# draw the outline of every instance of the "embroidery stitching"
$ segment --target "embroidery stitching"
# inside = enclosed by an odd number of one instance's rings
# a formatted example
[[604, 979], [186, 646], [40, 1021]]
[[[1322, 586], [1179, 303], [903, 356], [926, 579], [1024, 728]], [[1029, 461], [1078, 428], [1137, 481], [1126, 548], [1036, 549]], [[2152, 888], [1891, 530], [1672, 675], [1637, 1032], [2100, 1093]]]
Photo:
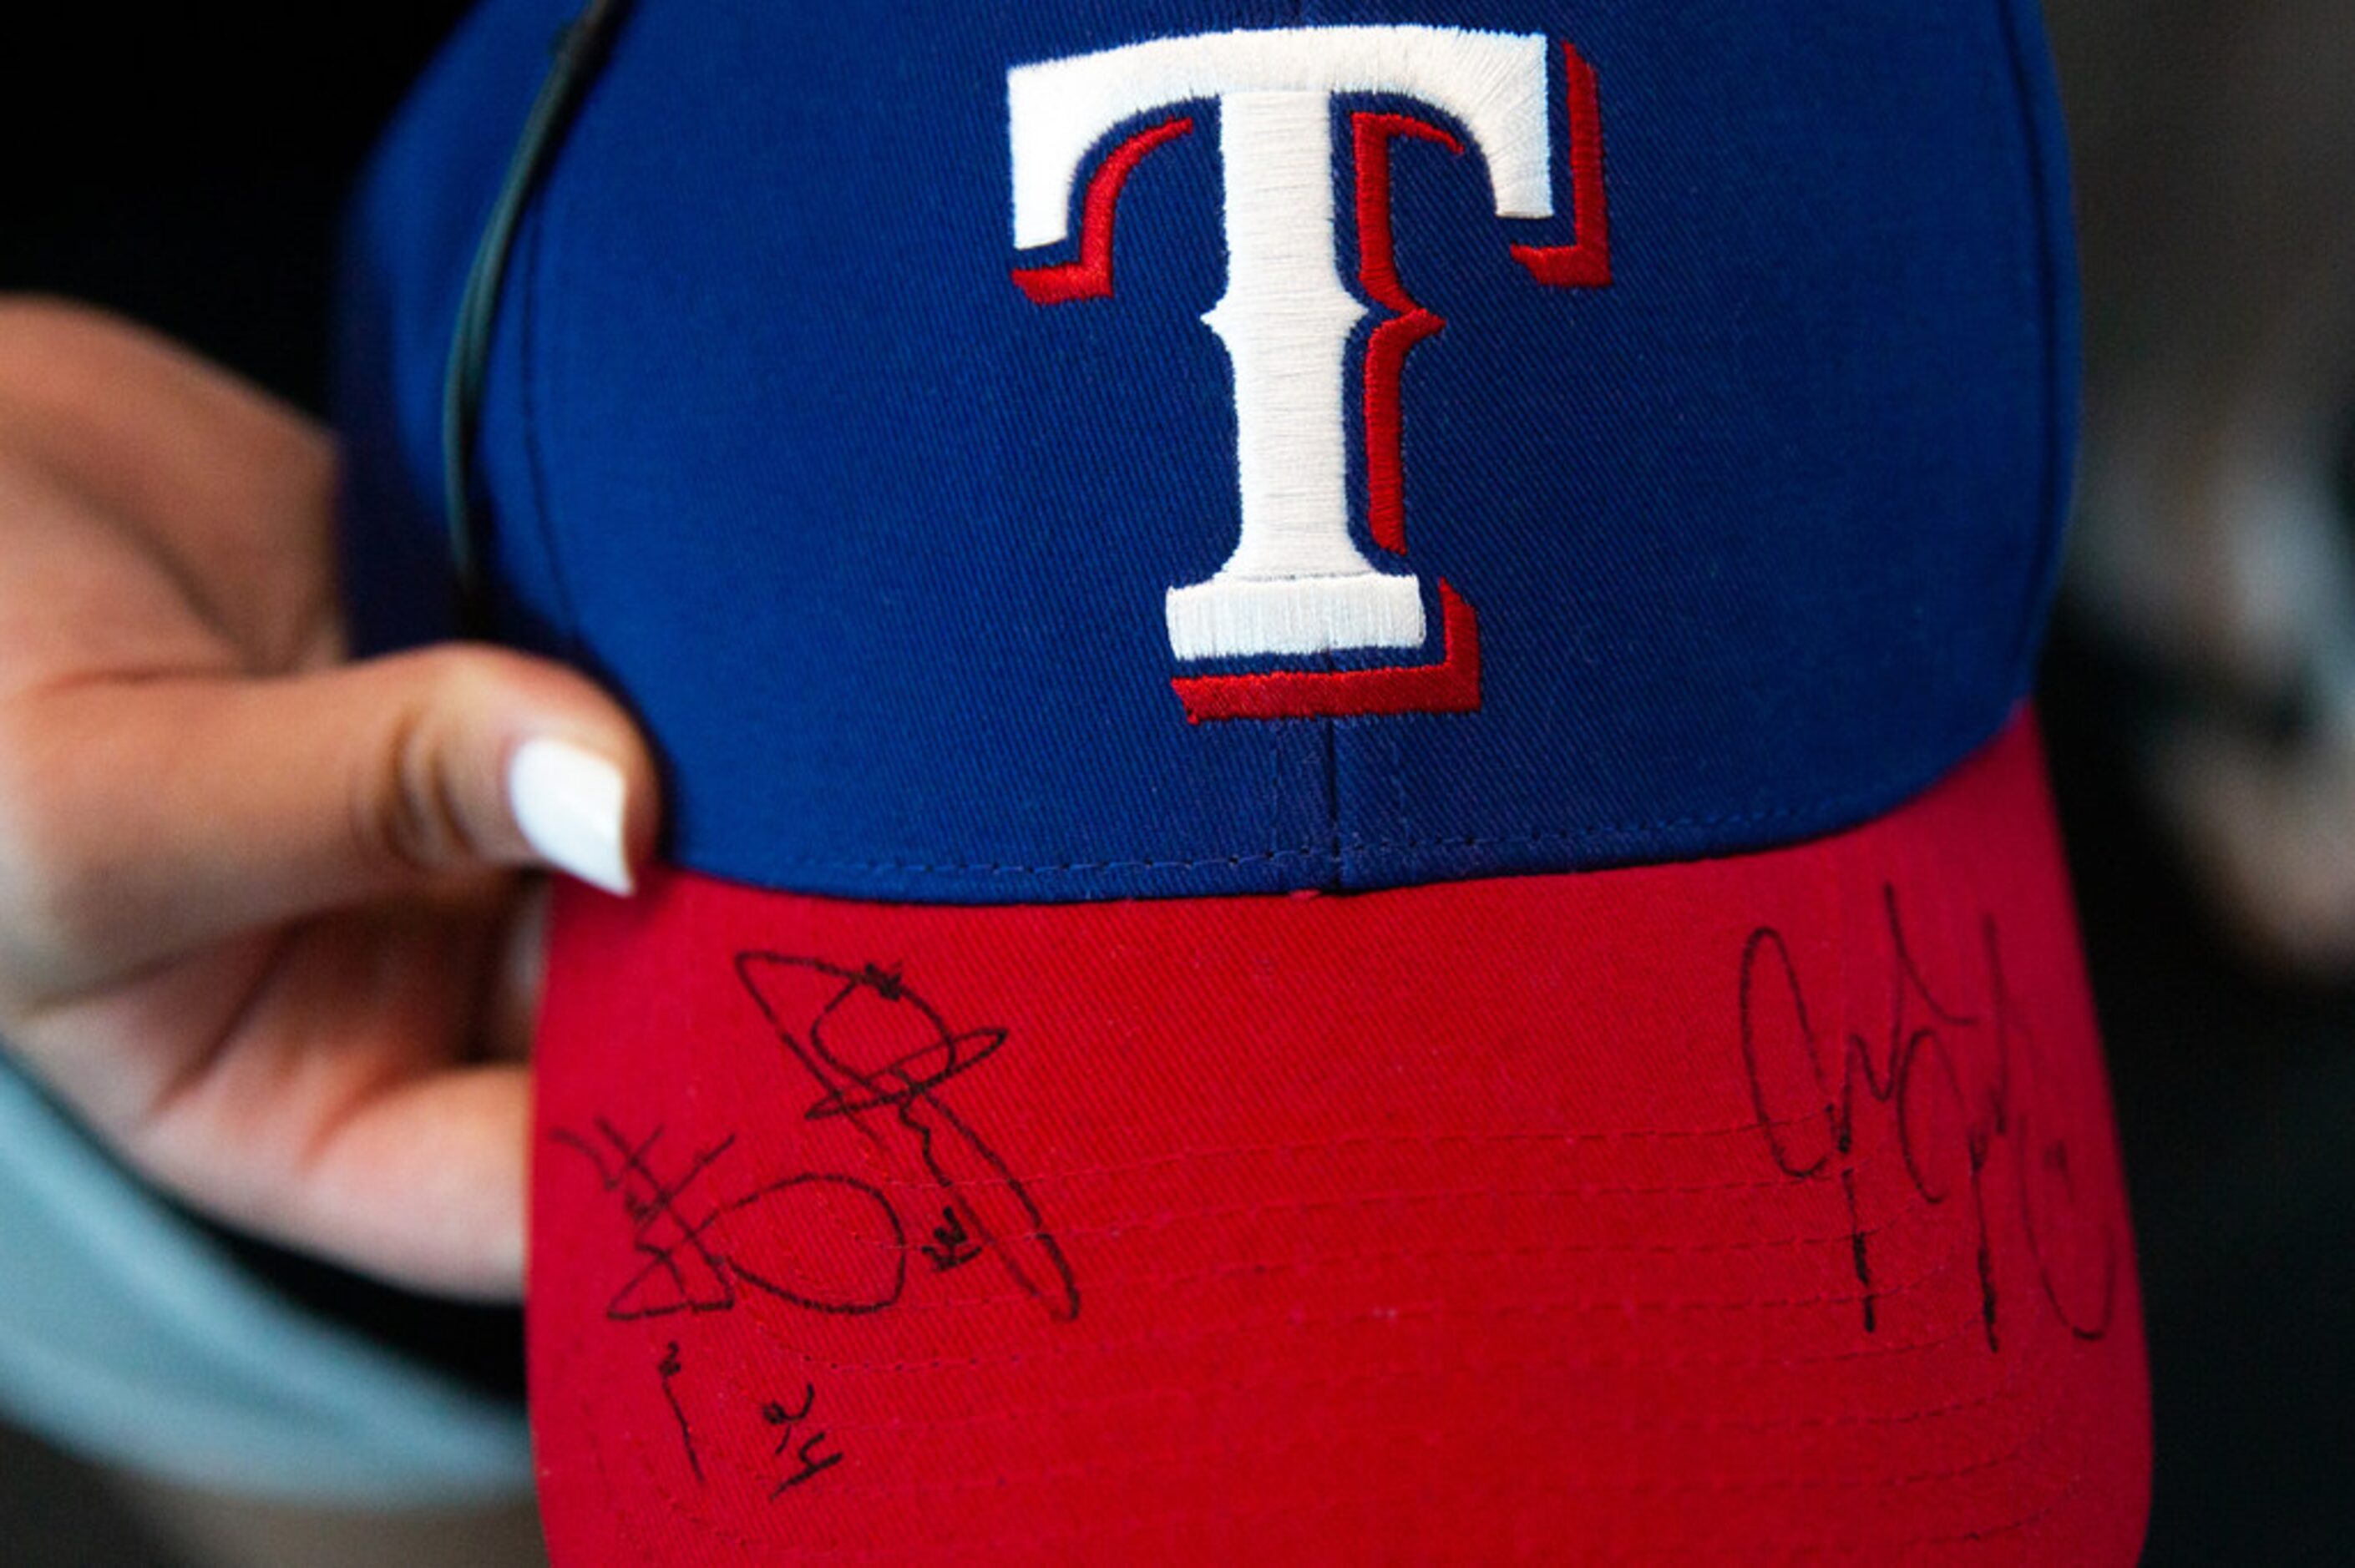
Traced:
[[[1206, 99], [1218, 104], [1229, 278], [1223, 296], [1205, 318], [1233, 366], [1241, 528], [1232, 555], [1209, 579], [1167, 589], [1165, 611], [1173, 655], [1181, 662], [1424, 648], [1428, 636], [1422, 579], [1369, 562], [1351, 537], [1344, 397], [1348, 345], [1372, 303], [1391, 313], [1367, 337], [1361, 387], [1368, 472], [1367, 533], [1382, 552], [1405, 555], [1402, 369], [1410, 350], [1446, 323], [1408, 293], [1396, 270], [1390, 143], [1401, 136], [1433, 142], [1458, 156], [1476, 143], [1499, 218], [1554, 216], [1548, 46], [1544, 37], [1419, 26], [1278, 27], [1168, 37], [1011, 69], [1007, 75], [1015, 245], [1025, 250], [1066, 240], [1080, 164], [1108, 131], [1156, 110]], [[1476, 711], [1481, 704], [1477, 615], [1444, 580], [1438, 662], [1367, 669], [1180, 676], [1172, 683], [1191, 721]], [[1514, 259], [1545, 287], [1603, 287], [1612, 277], [1598, 91], [1593, 69], [1563, 42], [1573, 244], [1509, 247]], [[1013, 270], [1014, 281], [1039, 305], [1111, 294], [1114, 224], [1122, 185], [1142, 157], [1194, 127], [1186, 117], [1132, 134], [1097, 167], [1082, 196], [1078, 260]], [[1352, 117], [1359, 298], [1337, 270], [1332, 172], [1335, 99], [1367, 91], [1404, 98], [1445, 111], [1464, 136], [1404, 113], [1359, 112]]]
[[1069, 263], [1011, 270], [1012, 280], [1034, 303], [1044, 305], [1113, 295], [1114, 232], [1118, 203], [1128, 176], [1150, 152], [1192, 132], [1193, 120], [1182, 117], [1164, 122], [1134, 134], [1102, 163], [1091, 179], [1083, 201], [1080, 259]]

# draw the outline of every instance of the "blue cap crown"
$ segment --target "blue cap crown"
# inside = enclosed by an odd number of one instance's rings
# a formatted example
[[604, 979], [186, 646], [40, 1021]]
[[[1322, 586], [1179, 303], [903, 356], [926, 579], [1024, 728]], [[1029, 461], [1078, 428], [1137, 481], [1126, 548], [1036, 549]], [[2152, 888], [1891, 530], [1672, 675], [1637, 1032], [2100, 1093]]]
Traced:
[[[1300, 5], [1051, 0], [1019, 7], [642, 3], [537, 189], [503, 292], [484, 391], [479, 458], [502, 634], [590, 665], [635, 706], [668, 764], [677, 858], [703, 872], [804, 892], [973, 903], [1359, 887], [1724, 854], [1854, 825], [1925, 787], [1996, 731], [2025, 692], [2052, 569], [2074, 434], [2074, 301], [2057, 108], [2027, 0], [1769, 0], [1739, 8], [1545, 4]], [[493, 0], [448, 53], [385, 147], [354, 226], [344, 411], [353, 443], [351, 578], [363, 641], [381, 647], [440, 630], [439, 385], [470, 253], [564, 0]]]

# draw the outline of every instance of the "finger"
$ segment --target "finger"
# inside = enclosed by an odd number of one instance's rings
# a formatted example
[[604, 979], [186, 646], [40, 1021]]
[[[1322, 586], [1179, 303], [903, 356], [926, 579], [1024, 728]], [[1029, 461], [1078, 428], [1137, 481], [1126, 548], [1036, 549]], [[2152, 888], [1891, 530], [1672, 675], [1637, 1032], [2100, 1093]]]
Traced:
[[509, 902], [494, 963], [485, 978], [486, 994], [481, 1007], [481, 1048], [491, 1060], [520, 1064], [529, 1057], [545, 986], [550, 888], [545, 879], [532, 878]]
[[325, 1255], [368, 1274], [435, 1293], [487, 1299], [514, 1299], [522, 1290], [532, 1092], [528, 1069], [509, 1064], [432, 1072], [390, 1083], [354, 1104], [327, 1128], [289, 1181], [231, 1217], [299, 1249]]
[[[84, 505], [138, 531], [145, 544], [167, 556], [186, 601], [262, 668], [285, 668], [333, 627], [332, 521], [336, 455], [326, 433], [312, 421], [215, 365], [134, 323], [62, 302], [0, 296], [0, 445], [59, 479]], [[27, 535], [48, 529], [51, 519], [14, 506], [0, 514], [13, 553]]]
[[10, 705], [0, 717], [0, 940], [19, 946], [9, 969], [54, 995], [233, 935], [392, 894], [429, 891], [494, 867], [543, 866], [626, 894], [651, 849], [658, 813], [653, 762], [626, 714], [590, 681], [550, 662], [486, 649], [452, 647], [269, 681], [206, 677], [65, 686]]
[[152, 1181], [231, 1224], [416, 1287], [492, 1297], [513, 1294], [519, 1276], [530, 1098], [526, 1068], [480, 1058], [481, 994], [498, 966], [506, 900], [493, 896], [385, 902], [250, 939], [58, 1005], [11, 1044], [52, 1089]]

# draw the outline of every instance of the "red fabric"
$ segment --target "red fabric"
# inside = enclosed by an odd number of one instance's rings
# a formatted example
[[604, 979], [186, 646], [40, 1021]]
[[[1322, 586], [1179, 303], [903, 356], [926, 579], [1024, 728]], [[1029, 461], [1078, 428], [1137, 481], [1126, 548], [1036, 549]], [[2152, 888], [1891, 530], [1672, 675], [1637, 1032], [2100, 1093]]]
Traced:
[[1925, 797], [1870, 826], [1802, 847], [1718, 862], [1339, 895], [973, 907], [843, 904], [673, 874], [628, 905], [569, 886], [559, 899], [543, 1034], [530, 1326], [534, 1407], [550, 1541], [558, 1564], [1774, 1562], [2111, 1564], [2133, 1560], [2147, 1499], [2147, 1391], [2131, 1243], [2102, 1069], [2035, 738], [2026, 721]]
[[1360, 112], [1353, 116], [1360, 284], [1371, 298], [1395, 313], [1374, 328], [1368, 345], [1363, 391], [1371, 536], [1383, 548], [1404, 555], [1401, 378], [1405, 358], [1415, 344], [1444, 328], [1445, 319], [1421, 305], [1407, 292], [1397, 273], [1391, 213], [1390, 142], [1402, 135], [1433, 142], [1460, 155], [1461, 142], [1444, 130], [1405, 115]]
[[1609, 220], [1599, 94], [1594, 72], [1572, 44], [1562, 44], [1567, 82], [1567, 101], [1576, 243], [1561, 247], [1514, 246], [1511, 254], [1542, 284], [1558, 287], [1606, 287], [1613, 281]]
[[1476, 613], [1444, 579], [1438, 586], [1443, 622], [1443, 656], [1440, 663], [1351, 671], [1296, 672], [1173, 678], [1172, 684], [1192, 722], [1362, 715], [1412, 712], [1470, 712], [1479, 708], [1481, 668]]
[[1155, 148], [1191, 132], [1194, 124], [1189, 117], [1164, 122], [1135, 133], [1103, 160], [1091, 179], [1082, 201], [1081, 254], [1074, 262], [1011, 271], [1012, 280], [1034, 303], [1048, 305], [1113, 294], [1113, 238], [1119, 198], [1125, 182], [1138, 163]]

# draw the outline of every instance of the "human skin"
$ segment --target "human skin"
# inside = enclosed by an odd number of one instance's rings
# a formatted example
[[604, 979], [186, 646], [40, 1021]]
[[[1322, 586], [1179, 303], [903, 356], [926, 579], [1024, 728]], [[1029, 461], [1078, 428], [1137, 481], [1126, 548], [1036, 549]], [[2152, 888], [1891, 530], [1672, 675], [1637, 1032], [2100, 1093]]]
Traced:
[[[127, 323], [60, 302], [0, 297], [0, 1037], [13, 1057], [150, 1180], [228, 1223], [416, 1287], [492, 1299], [516, 1294], [522, 1277], [529, 1086], [525, 1052], [537, 990], [537, 873], [559, 859], [584, 870], [580, 832], [549, 833], [550, 819], [588, 831], [588, 873], [622, 885], [651, 852], [658, 814], [653, 765], [629, 718], [610, 697], [566, 668], [498, 650], [454, 645], [356, 663], [348, 658], [335, 573], [336, 450], [319, 428], [218, 369]], [[531, 741], [559, 741], [554, 783], [541, 768], [518, 821], [516, 757]]]

